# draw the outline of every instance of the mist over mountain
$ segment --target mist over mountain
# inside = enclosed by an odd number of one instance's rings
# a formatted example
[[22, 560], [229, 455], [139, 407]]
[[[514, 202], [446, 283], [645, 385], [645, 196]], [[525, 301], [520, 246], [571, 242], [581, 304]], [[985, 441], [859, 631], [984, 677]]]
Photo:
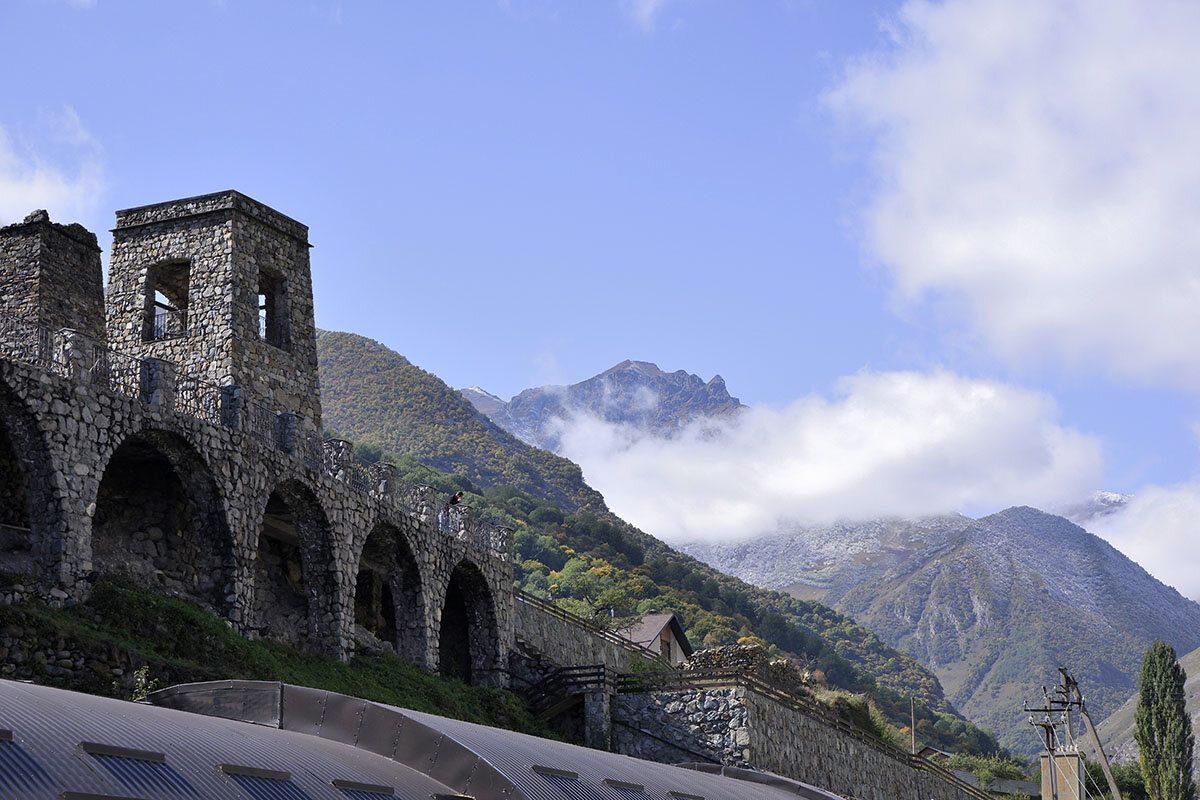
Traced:
[[1096, 719], [1114, 711], [1135, 688], [1143, 650], [1158, 637], [1185, 653], [1200, 645], [1200, 605], [1166, 586], [1103, 540], [1064, 518], [1027, 507], [1016, 507], [976, 520], [961, 516], [886, 520], [803, 527], [733, 546], [700, 542], [683, 545], [684, 551], [753, 583], [825, 602], [878, 633], [886, 642], [912, 655], [939, 676], [951, 702], [970, 718], [994, 730], [1004, 745], [1029, 753], [1039, 745], [1020, 712], [1022, 700], [1039, 698], [1041, 686], [1054, 680], [1057, 666], [1068, 666], [1084, 688]]
[[612, 603], [644, 603], [678, 612], [695, 644], [732, 644], [746, 634], [756, 634], [792, 653], [814, 657], [833, 685], [856, 691], [871, 690], [896, 725], [906, 725], [909, 696], [918, 698], [917, 716], [935, 726], [924, 733], [921, 740], [985, 753], [996, 747], [992, 738], [961, 718], [945, 700], [937, 678], [913, 659], [882, 642], [877, 635], [827, 606], [750, 586], [672, 548], [610, 512], [602, 496], [583, 481], [579, 467], [568, 460], [522, 442], [483, 416], [457, 391], [382, 344], [350, 333], [321, 332], [316, 340], [326, 428], [360, 442], [359, 454], [399, 456], [444, 472], [457, 488], [465, 488], [483, 514], [490, 503], [503, 503], [517, 525], [515, 577], [531, 590], [548, 569], [570, 600], [566, 562], [600, 565], [600, 570], [581, 570], [593, 584], [585, 593], [599, 591]]
[[[945, 382], [932, 388], [899, 378], [883, 392], [868, 380], [871, 391], [852, 397], [844, 413], [824, 407], [804, 418], [804, 435], [795, 439], [817, 455], [788, 448], [769, 461], [759, 457], [788, 437], [788, 417], [779, 414], [756, 428], [758, 411], [738, 404], [716, 378], [707, 384], [685, 372], [666, 373], [647, 363], [628, 361], [577, 385], [527, 390], [489, 416], [501, 426], [551, 448], [563, 444], [558, 437], [587, 429], [575, 417], [586, 415], [592, 428], [627, 431], [615, 440], [608, 474], [574, 448], [587, 475], [628, 474], [638, 467], [639, 448], [649, 452], [647, 474], [657, 474], [655, 503], [707, 494], [710, 502], [693, 502], [697, 514], [720, 514], [719, 494], [704, 484], [698, 493], [686, 484], [706, 478], [700, 464], [720, 467], [722, 481], [735, 481], [742, 462], [750, 469], [816, 458], [826, 466], [806, 465], [793, 482], [785, 474], [757, 477], [757, 486], [774, 485], [773, 494], [744, 496], [779, 513], [742, 516], [758, 523], [758, 535], [675, 539], [685, 552], [750, 583], [830, 605], [878, 633], [885, 642], [908, 653], [937, 674], [954, 706], [996, 732], [1005, 745], [1028, 752], [1039, 747], [1019, 711], [1023, 700], [1036, 699], [1059, 665], [1068, 666], [1085, 686], [1097, 718], [1115, 709], [1135, 686], [1142, 652], [1154, 638], [1164, 638], [1184, 653], [1200, 645], [1200, 608], [1080, 525], [1111, 519], [1125, 508], [1131, 497], [1101, 491], [1063, 511], [1070, 519], [1020, 505], [976, 520], [960, 514], [913, 514], [854, 521], [801, 523], [788, 510], [804, 510], [810, 489], [845, 471], [872, 441], [864, 438], [857, 451], [823, 444], [822, 435], [851, 418], [874, 419], [872, 407], [893, 410], [914, 392], [964, 397], [960, 416], [979, 430], [947, 452], [944, 438], [930, 456], [909, 445], [894, 467], [909, 472], [898, 477], [894, 505], [899, 507], [998, 458], [1020, 437], [1010, 433], [1039, 427], [1037, 412], [1011, 414], [1012, 407], [1036, 408], [1027, 398], [1003, 399], [994, 386]], [[926, 426], [930, 402], [897, 419], [918, 431]], [[892, 419], [868, 428], [876, 441], [897, 435]], [[1007, 488], [1009, 498], [1037, 490], [1024, 476]], [[995, 403], [1017, 420], [1007, 429], [994, 427]], [[879, 486], [844, 489], [868, 509], [867, 497]], [[990, 473], [980, 470], [971, 491], [997, 486]], [[481, 410], [494, 401], [476, 390], [463, 391]], [[940, 470], [917, 482], [908, 477], [932, 461]], [[766, 442], [747, 459], [737, 446], [750, 440]], [[879, 483], [887, 475], [869, 462], [862, 469]], [[690, 436], [697, 426], [711, 426], [712, 436]], [[1014, 451], [1036, 452], [1024, 440]], [[690, 450], [670, 459], [671, 448]]]
[[591, 378], [568, 386], [554, 385], [526, 389], [507, 402], [477, 387], [459, 390], [479, 411], [506, 430], [529, 443], [555, 452], [559, 451], [563, 421], [585, 414], [608, 423], [630, 426], [644, 435], [670, 437], [695, 419], [728, 417], [743, 408], [737, 398], [729, 396], [724, 380], [718, 375], [707, 382], [683, 370], [667, 373], [651, 362], [626, 360]]

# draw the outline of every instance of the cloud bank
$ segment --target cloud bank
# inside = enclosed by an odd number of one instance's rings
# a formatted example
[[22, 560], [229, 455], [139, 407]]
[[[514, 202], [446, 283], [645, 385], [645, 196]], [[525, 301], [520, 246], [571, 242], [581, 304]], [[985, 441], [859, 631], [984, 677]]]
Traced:
[[1200, 517], [1200, 483], [1190, 483], [1167, 487], [1149, 487], [1136, 494], [1121, 511], [1094, 521], [1087, 526], [1090, 531], [1102, 537], [1161, 581], [1173, 586], [1185, 596], [1195, 599], [1200, 598], [1200, 572], [1195, 567], [1200, 561], [1200, 539], [1197, 521]]
[[1088, 0], [957, 0], [941, 3], [912, 0], [904, 4], [889, 28], [891, 48], [854, 63], [825, 101], [842, 121], [872, 133], [876, 185], [863, 219], [869, 254], [893, 274], [901, 298], [945, 300], [999, 354], [1015, 361], [1046, 359], [1149, 384], [1200, 389], [1200, 364], [1194, 344], [1200, 334], [1200, 167], [1194, 148], [1200, 134], [1200, 54], [1200, 5], [1172, 0], [1092, 2]]
[[1054, 505], [1088, 495], [1101, 479], [1101, 452], [1096, 439], [1058, 425], [1055, 404], [1045, 395], [990, 381], [973, 380], [947, 373], [863, 373], [841, 380], [833, 397], [807, 397], [782, 410], [751, 408], [733, 421], [696, 423], [672, 439], [648, 438], [633, 428], [582, 415], [560, 421], [560, 452], [582, 465], [587, 481], [602, 492], [615, 512], [667, 541], [739, 539], [772, 531], [784, 520], [814, 521], [998, 509], [1012, 504]]
[[35, 209], [46, 208], [56, 222], [73, 222], [87, 219], [96, 211], [106, 186], [102, 150], [71, 107], [41, 112], [33, 124], [18, 134], [12, 126], [0, 125], [0, 225], [18, 222]]

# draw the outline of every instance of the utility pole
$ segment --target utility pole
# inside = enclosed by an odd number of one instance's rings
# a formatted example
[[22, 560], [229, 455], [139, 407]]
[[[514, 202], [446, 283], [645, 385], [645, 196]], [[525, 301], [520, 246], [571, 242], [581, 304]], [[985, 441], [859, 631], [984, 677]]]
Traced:
[[[1052, 692], [1043, 687], [1044, 707], [1030, 708], [1026, 702], [1023, 707], [1032, 726], [1040, 728], [1046, 750], [1047, 762], [1043, 769], [1043, 799], [1048, 800], [1068, 800], [1059, 796], [1058, 774], [1061, 757], [1075, 764], [1074, 785], [1061, 787], [1071, 799], [1081, 797], [1082, 760], [1078, 753], [1072, 716], [1072, 712], [1077, 709], [1083, 717], [1097, 752], [1114, 800], [1123, 800], [1112, 774], [1109, 763], [1086, 707], [1079, 685], [1065, 668], [1059, 667], [1061, 682]], [[1063, 737], [1058, 734], [1057, 728], [1065, 728]], [[1049, 770], [1048, 781], [1045, 773]]]
[[1109, 761], [1100, 741], [1094, 724], [1086, 708], [1085, 702], [1078, 684], [1065, 668], [1060, 667], [1059, 671], [1061, 675], [1063, 687], [1069, 692], [1069, 699], [1080, 711], [1099, 757], [1102, 768], [1114, 800], [1123, 800], [1112, 773]]
[[911, 736], [910, 750], [912, 755], [916, 756], [915, 721], [915, 697], [910, 695], [910, 738]]

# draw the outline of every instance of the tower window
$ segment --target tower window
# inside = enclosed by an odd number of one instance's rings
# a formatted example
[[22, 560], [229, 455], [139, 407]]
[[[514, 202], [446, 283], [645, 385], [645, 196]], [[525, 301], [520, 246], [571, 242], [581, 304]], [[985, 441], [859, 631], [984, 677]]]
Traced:
[[265, 341], [284, 350], [289, 349], [289, 340], [286, 283], [282, 276], [269, 270], [260, 269], [256, 300], [258, 336]]
[[189, 262], [170, 262], [152, 266], [148, 271], [143, 326], [143, 341], [153, 341], [184, 337], [188, 335], [188, 301], [190, 266]]

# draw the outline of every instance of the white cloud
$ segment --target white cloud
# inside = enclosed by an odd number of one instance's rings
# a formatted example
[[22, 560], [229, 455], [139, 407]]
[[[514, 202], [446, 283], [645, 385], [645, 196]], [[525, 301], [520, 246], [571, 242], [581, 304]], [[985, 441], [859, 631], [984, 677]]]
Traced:
[[43, 110], [30, 128], [21, 135], [14, 132], [13, 128], [0, 125], [0, 225], [22, 220], [27, 213], [39, 208], [46, 208], [56, 222], [71, 222], [88, 219], [98, 207], [105, 187], [102, 149], [71, 107], [53, 111]]
[[646, 32], [654, 31], [661, 12], [671, 0], [621, 0], [620, 4], [622, 9], [634, 22], [640, 28]]
[[1169, 487], [1150, 487], [1142, 490], [1132, 497], [1121, 511], [1092, 521], [1086, 526], [1090, 531], [1100, 536], [1163, 582], [1173, 586], [1184, 595], [1196, 599], [1200, 596], [1200, 484], [1188, 483]]
[[842, 380], [834, 398], [808, 397], [782, 410], [749, 409], [734, 422], [696, 424], [671, 440], [643, 437], [634, 429], [583, 416], [562, 422], [561, 452], [582, 465], [588, 482], [602, 492], [615, 513], [667, 540], [743, 538], [773, 530], [781, 520], [821, 520], [995, 509], [1014, 504], [1054, 505], [1086, 495], [1099, 483], [1101, 464], [1100, 446], [1093, 438], [1057, 425], [1055, 403], [1045, 395], [997, 383], [967, 379], [947, 373], [862, 373]]
[[1200, 388], [1200, 362], [1194, 344], [1200, 333], [1200, 165], [1194, 150], [1200, 137], [1200, 66], [1200, 4], [1170, 0], [955, 0], [937, 3], [909, 0], [892, 23], [892, 49], [854, 64], [826, 100], [840, 118], [873, 133], [878, 182], [863, 222], [871, 254], [893, 272], [901, 297], [949, 299], [1000, 355], [1015, 360], [1045, 358], [1155, 384]]

